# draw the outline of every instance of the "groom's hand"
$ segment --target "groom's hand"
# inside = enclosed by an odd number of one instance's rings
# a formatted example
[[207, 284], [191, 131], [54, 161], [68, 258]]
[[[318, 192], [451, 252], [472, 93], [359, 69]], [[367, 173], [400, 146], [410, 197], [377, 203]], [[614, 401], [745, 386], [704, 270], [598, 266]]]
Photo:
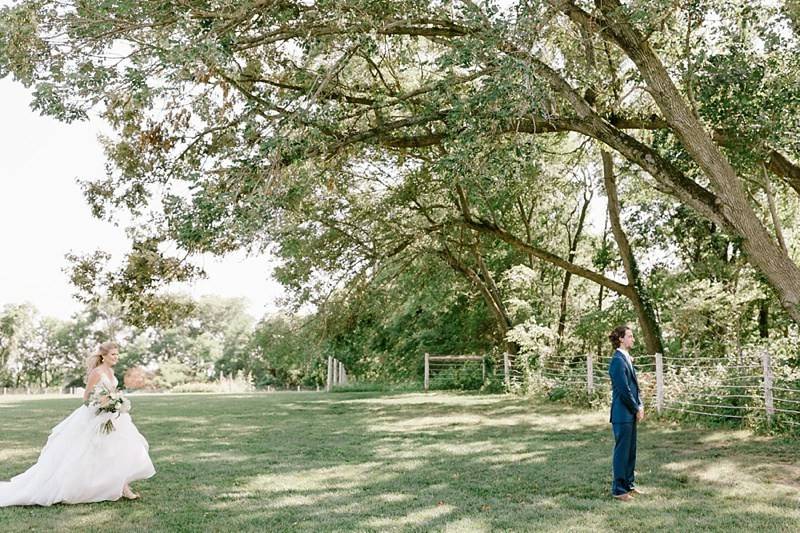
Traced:
[[636, 418], [636, 420], [637, 422], [641, 422], [644, 418], [644, 410], [645, 409], [641, 408], [637, 411]]

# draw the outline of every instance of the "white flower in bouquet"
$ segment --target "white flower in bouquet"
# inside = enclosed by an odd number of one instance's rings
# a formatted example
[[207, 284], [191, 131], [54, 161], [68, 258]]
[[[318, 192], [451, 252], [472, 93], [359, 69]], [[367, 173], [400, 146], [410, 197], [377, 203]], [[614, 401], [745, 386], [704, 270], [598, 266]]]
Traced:
[[[115, 390], [111, 391], [103, 387], [99, 387], [94, 390], [91, 396], [88, 404], [96, 409], [96, 414], [100, 415], [104, 413], [116, 414], [116, 419], [123, 413], [131, 412], [131, 404], [121, 391]], [[112, 419], [109, 419], [101, 425], [101, 432], [107, 434], [115, 430]]]

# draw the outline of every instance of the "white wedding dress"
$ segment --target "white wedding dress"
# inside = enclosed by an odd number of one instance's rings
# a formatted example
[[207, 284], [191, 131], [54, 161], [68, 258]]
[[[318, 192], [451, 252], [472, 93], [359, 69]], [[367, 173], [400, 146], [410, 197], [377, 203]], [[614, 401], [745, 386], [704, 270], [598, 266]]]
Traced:
[[[16, 476], [8, 482], [0, 482], [0, 507], [18, 505], [37, 505], [48, 506], [59, 502], [72, 504], [93, 502], [119, 499], [126, 484], [153, 476], [155, 470], [148, 453], [149, 446], [145, 438], [140, 434], [128, 413], [123, 413], [119, 416], [109, 413], [96, 414], [96, 408], [82, 405], [65, 419], [53, 428], [36, 464], [23, 473]], [[114, 390], [118, 384], [115, 376], [112, 380], [104, 374], [98, 385]], [[100, 425], [110, 419], [114, 423], [115, 430], [107, 434], [101, 432]]]

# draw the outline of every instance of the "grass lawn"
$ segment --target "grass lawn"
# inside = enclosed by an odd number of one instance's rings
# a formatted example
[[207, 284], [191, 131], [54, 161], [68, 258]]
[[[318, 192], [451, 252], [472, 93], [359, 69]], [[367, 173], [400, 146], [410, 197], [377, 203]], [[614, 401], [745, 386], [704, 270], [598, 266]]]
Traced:
[[[713, 430], [650, 422], [639, 428], [638, 483], [649, 494], [627, 504], [609, 497], [611, 433], [606, 414], [514, 397], [445, 394], [313, 393], [277, 393], [243, 395], [174, 395], [133, 397], [135, 422], [149, 441], [157, 476], [134, 486], [142, 496], [141, 501], [0, 509], [0, 531], [431, 531], [562, 531], [569, 530], [688, 531], [717, 530], [800, 531], [800, 441], [754, 436], [747, 431]], [[0, 400], [0, 479], [6, 480], [34, 463], [51, 427], [76, 407], [76, 399]]]

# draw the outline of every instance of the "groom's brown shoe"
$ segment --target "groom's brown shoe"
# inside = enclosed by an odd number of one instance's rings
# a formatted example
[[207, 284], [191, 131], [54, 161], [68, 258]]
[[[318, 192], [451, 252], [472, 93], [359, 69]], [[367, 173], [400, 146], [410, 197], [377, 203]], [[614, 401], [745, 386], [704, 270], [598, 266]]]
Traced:
[[624, 494], [616, 495], [612, 495], [615, 499], [626, 502], [632, 500], [632, 496], [628, 493], [622, 493]]

